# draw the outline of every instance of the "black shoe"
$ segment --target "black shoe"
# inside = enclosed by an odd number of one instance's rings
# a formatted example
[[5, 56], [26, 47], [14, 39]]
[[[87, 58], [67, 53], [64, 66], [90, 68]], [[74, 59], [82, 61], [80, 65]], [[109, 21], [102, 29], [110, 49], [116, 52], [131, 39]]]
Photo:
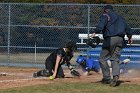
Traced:
[[111, 79], [107, 79], [103, 78], [101, 82], [103, 84], [110, 84], [111, 83]]
[[33, 77], [35, 78], [39, 77], [38, 76], [36, 71], [34, 74], [33, 72]]
[[110, 84], [110, 86], [114, 87], [118, 85], [118, 81], [119, 77], [118, 76], [114, 76]]

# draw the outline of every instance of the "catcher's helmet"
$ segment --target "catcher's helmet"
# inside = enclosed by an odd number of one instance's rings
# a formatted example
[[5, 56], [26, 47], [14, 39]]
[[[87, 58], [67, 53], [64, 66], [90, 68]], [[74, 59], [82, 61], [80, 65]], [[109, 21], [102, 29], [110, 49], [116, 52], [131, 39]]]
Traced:
[[70, 40], [68, 41], [67, 41], [64, 47], [69, 49], [72, 50], [77, 50], [77, 47], [75, 42], [71, 40]]
[[89, 38], [86, 43], [88, 45], [92, 47], [93, 48], [94, 48], [100, 43], [100, 39], [97, 35], [96, 37]]

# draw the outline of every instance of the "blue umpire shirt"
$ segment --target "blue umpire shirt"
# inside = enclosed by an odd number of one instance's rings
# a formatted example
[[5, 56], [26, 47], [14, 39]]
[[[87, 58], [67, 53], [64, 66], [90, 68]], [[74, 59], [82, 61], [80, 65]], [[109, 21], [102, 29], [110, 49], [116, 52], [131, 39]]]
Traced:
[[109, 37], [118, 36], [124, 37], [126, 34], [128, 38], [131, 38], [132, 36], [132, 31], [130, 27], [128, 26], [123, 17], [122, 17], [114, 12], [112, 11], [114, 10], [110, 11], [101, 15], [98, 25], [97, 24], [95, 31], [94, 29], [93, 33], [100, 33], [102, 30], [103, 37], [105, 38]]

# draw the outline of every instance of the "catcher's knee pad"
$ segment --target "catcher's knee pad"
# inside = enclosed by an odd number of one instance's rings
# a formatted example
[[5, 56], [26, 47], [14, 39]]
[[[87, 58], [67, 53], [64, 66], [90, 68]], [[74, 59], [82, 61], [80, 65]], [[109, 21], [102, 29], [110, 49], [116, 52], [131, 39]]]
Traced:
[[36, 76], [42, 76], [49, 77], [51, 75], [49, 71], [50, 70], [45, 69], [43, 70], [41, 70], [36, 73]]
[[49, 71], [50, 70], [45, 69], [41, 71], [43, 72], [41, 73], [43, 77], [44, 76], [49, 77], [51, 75]]
[[39, 77], [38, 76], [36, 71], [34, 74], [33, 72], [33, 77], [35, 78]]

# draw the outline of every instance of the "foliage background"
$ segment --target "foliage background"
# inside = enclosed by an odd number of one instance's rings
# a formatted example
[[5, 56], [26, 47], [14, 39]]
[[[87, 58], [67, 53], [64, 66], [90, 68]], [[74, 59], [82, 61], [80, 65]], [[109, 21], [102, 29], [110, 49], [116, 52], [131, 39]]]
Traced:
[[0, 0], [0, 2], [7, 3], [75, 3], [90, 4], [140, 4], [140, 0]]

